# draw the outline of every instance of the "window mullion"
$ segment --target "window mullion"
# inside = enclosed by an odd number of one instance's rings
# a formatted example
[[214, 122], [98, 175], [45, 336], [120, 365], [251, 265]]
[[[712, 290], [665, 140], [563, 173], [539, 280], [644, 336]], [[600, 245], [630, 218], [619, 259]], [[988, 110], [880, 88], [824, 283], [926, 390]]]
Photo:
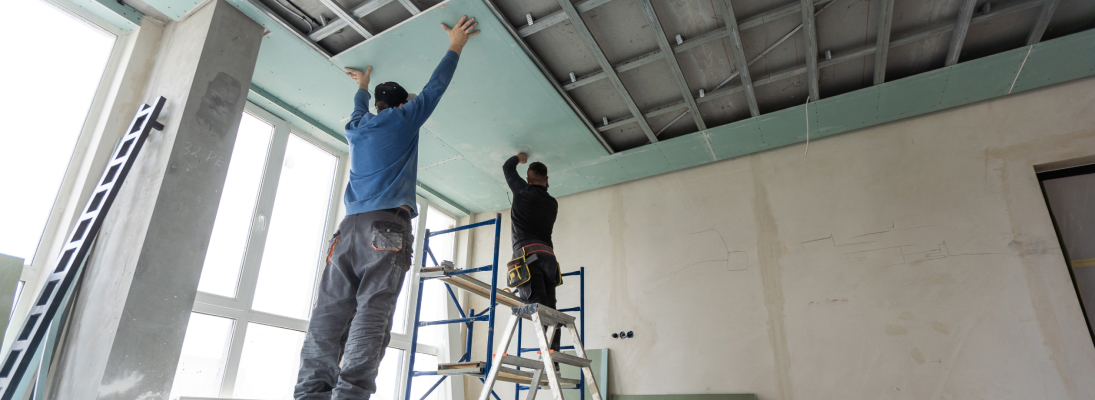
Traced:
[[[409, 282], [405, 329], [406, 334], [408, 339], [412, 339], [418, 305], [419, 273], [423, 258], [426, 221], [429, 207], [429, 203], [423, 198], [417, 197], [420, 206], [415, 236], [412, 266], [409, 271], [411, 278]], [[400, 378], [397, 382], [397, 398], [404, 398], [406, 389], [405, 385], [406, 379], [411, 370], [410, 359], [410, 342], [407, 347], [400, 362], [399, 374]]]
[[242, 350], [246, 337], [247, 329], [249, 324], [248, 313], [244, 312], [240, 318], [235, 320], [233, 327], [233, 333], [230, 347], [221, 384], [220, 393], [220, 397], [228, 398], [232, 397], [234, 390], [236, 377], [239, 369], [239, 365], [242, 355]]
[[279, 120], [267, 120], [274, 124], [275, 129], [260, 190], [252, 223], [253, 227], [249, 236], [237, 296], [244, 310], [249, 311], [253, 302], [260, 267], [267, 236], [272, 219], [271, 213], [273, 208], [287, 147], [290, 131], [286, 123]]
[[253, 302], [258, 275], [271, 218], [271, 212], [279, 182], [290, 133], [290, 129], [287, 123], [248, 103], [247, 109], [274, 126], [274, 131], [260, 188], [259, 195], [252, 221], [252, 227], [248, 239], [236, 297], [241, 315], [234, 325], [233, 335], [221, 388], [221, 397], [231, 397], [235, 387], [235, 381], [238, 371], [251, 314], [250, 310]]

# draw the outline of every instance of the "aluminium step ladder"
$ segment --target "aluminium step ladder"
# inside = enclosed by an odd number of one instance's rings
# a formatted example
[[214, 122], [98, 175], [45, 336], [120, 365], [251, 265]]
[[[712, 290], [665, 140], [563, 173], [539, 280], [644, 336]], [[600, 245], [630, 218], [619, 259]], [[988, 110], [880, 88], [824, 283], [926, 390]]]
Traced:
[[[504, 331], [482, 391], [478, 400], [488, 400], [495, 382], [500, 380], [510, 382], [529, 382], [528, 400], [535, 400], [537, 389], [546, 384], [551, 389], [554, 400], [563, 400], [562, 388], [576, 386], [579, 382], [574, 379], [565, 379], [558, 375], [554, 363], [560, 363], [579, 367], [582, 371], [594, 400], [602, 400], [591, 366], [591, 360], [587, 358], [574, 317], [537, 303], [511, 307], [513, 314]], [[540, 349], [540, 359], [536, 360], [509, 355], [505, 353], [522, 318], [531, 320], [531, 324]], [[570, 334], [576, 356], [550, 350], [550, 339], [560, 327], [564, 327]], [[508, 366], [529, 368], [530, 371], [517, 370]], [[547, 325], [546, 332], [543, 325]]]

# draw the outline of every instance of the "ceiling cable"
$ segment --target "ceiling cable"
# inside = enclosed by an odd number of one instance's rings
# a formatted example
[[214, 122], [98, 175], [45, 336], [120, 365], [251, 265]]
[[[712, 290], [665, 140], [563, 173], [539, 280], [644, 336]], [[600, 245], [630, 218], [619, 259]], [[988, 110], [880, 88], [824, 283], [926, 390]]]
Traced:
[[810, 99], [809, 94], [808, 96], [805, 104], [806, 114], [806, 148], [804, 152], [804, 156], [806, 156], [808, 152], [809, 142], [809, 115], [808, 106]]
[[[800, 24], [767, 48], [763, 52], [747, 63], [746, 68], [751, 66], [788, 39], [794, 34], [801, 30], [804, 25]], [[739, 75], [740, 71], [736, 71], [723, 81], [714, 89], [710, 93], [714, 93]], [[815, 17], [840, 0], [832, 0], [814, 13]], [[677, 121], [686, 114], [689, 113], [687, 109], [671, 122], [670, 125]], [[668, 128], [668, 125], [662, 129]]]
[[[307, 18], [290, 9], [283, 4], [282, 4], [280, 0], [273, 0], [273, 2], [279, 5], [283, 9], [289, 13], [305, 22], [309, 28], [308, 32], [305, 34], [310, 34], [314, 29], [312, 22]], [[297, 8], [296, 5], [290, 2], [290, 4]]]

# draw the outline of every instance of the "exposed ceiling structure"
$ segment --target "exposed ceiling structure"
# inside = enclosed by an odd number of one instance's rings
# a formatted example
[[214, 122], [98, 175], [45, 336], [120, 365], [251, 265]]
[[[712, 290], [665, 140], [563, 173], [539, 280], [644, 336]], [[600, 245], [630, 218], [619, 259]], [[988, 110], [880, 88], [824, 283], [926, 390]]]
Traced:
[[969, 0], [920, 1], [862, 0], [767, 1], [763, 0], [618, 1], [586, 0], [574, 4], [561, 0], [496, 1], [506, 20], [517, 28], [517, 34], [543, 64], [550, 78], [560, 83], [585, 118], [616, 152], [803, 104], [808, 96], [815, 101], [1030, 44], [1095, 26], [1095, 2], [1082, 0], [993, 2]]
[[[846, 0], [783, 1], [743, 0], [634, 1], [630, 0], [452, 0], [438, 4], [431, 0], [227, 0], [271, 31], [261, 51], [249, 99], [306, 129], [314, 128], [340, 138], [355, 87], [342, 75], [341, 66], [374, 66], [374, 81], [397, 81], [410, 88], [423, 85], [447, 45], [437, 23], [452, 23], [461, 15], [476, 16], [482, 31], [465, 50], [450, 92], [425, 127], [420, 145], [420, 194], [448, 203], [459, 213], [491, 211], [509, 207], [508, 195], [499, 166], [506, 157], [519, 150], [528, 150], [551, 169], [553, 194], [561, 196], [798, 142], [810, 137], [825, 136], [1095, 74], [1095, 2], [1083, 0], [940, 1]], [[196, 0], [126, 0], [139, 8], [152, 7], [173, 19], [182, 18]], [[110, 0], [70, 0], [117, 9]], [[811, 96], [808, 112], [802, 104]]]

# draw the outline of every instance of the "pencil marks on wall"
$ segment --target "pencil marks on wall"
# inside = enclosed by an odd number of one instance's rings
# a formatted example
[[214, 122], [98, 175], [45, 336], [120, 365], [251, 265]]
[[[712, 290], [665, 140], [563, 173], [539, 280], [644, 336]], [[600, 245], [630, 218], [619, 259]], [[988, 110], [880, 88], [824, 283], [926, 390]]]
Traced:
[[683, 279], [686, 274], [698, 274], [702, 276], [707, 276], [711, 279], [720, 279], [723, 272], [730, 272], [743, 271], [749, 269], [749, 256], [747, 252], [739, 250], [732, 250], [726, 242], [725, 237], [716, 229], [709, 229], [704, 231], [694, 232], [682, 238], [685, 246], [681, 246], [682, 251], [677, 258], [680, 262], [667, 266], [668, 273], [647, 287], [643, 292], [648, 294], [664, 285], [675, 281], [679, 278]]

